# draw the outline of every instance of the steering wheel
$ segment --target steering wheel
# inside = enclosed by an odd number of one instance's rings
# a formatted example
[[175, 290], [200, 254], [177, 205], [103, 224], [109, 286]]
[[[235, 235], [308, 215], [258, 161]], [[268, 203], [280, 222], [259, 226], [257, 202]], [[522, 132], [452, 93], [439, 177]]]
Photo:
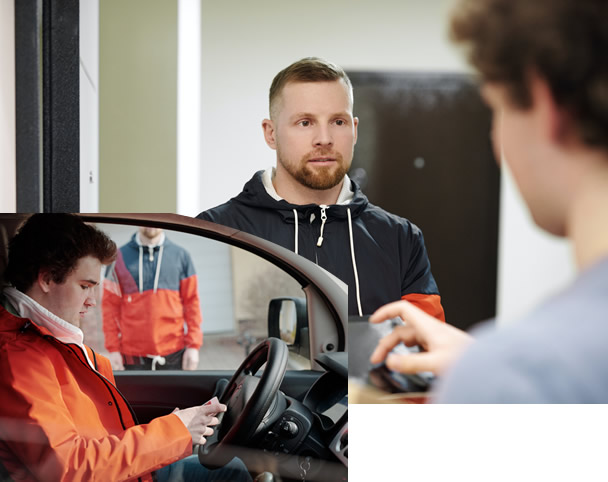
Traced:
[[[214, 435], [207, 439], [207, 443], [199, 448], [198, 456], [201, 463], [206, 464], [224, 464], [232, 458], [230, 454], [229, 446], [244, 445], [251, 439], [273, 403], [286, 370], [288, 359], [288, 347], [282, 340], [275, 338], [268, 338], [253, 349], [231, 378], [219, 401], [227, 406], [226, 412], [219, 414], [220, 424], [214, 427]], [[261, 377], [254, 377], [255, 374], [265, 362], [266, 366]]]

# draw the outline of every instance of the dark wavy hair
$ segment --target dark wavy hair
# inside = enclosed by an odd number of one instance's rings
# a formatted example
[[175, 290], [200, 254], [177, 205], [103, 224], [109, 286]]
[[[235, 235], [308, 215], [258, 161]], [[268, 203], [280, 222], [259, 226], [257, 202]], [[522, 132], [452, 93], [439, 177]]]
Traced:
[[462, 0], [457, 5], [451, 19], [451, 39], [467, 47], [469, 61], [477, 69], [483, 81], [495, 82], [505, 86], [511, 101], [516, 107], [527, 109], [532, 105], [529, 87], [529, 77], [533, 72], [546, 81], [557, 103], [571, 113], [576, 121], [581, 139], [590, 146], [608, 149], [608, 0]]
[[41, 270], [47, 271], [55, 283], [61, 284], [74, 269], [81, 258], [91, 256], [97, 259], [103, 264], [109, 264], [116, 258], [117, 248], [115, 243], [105, 234], [93, 226], [85, 224], [78, 216], [71, 214], [33, 214], [27, 219], [9, 243], [9, 254], [7, 267], [5, 273], [5, 279], [20, 291], [26, 292], [36, 280]]

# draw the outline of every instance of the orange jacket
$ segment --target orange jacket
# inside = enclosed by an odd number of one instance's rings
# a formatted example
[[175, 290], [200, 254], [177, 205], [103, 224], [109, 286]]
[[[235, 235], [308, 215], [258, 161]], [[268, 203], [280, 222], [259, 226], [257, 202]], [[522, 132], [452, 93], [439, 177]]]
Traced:
[[411, 293], [409, 294], [403, 295], [401, 299], [408, 301], [432, 316], [444, 322], [446, 322], [444, 310], [441, 304], [441, 300], [439, 295], [427, 295], [415, 293]]
[[[200, 308], [195, 315], [186, 317], [186, 306], [198, 306], [198, 298], [196, 277], [191, 277], [181, 282], [182, 290], [178, 292], [167, 290], [158, 290], [157, 294], [150, 290], [140, 293], [117, 295], [120, 291], [115, 282], [105, 279], [102, 303], [103, 329], [106, 349], [110, 352], [119, 352], [124, 354], [137, 356], [156, 355], [165, 356], [185, 348], [201, 348], [203, 336], [200, 327], [200, 318]], [[196, 304], [182, 302], [184, 295], [195, 292]], [[189, 329], [188, 333], [184, 334], [184, 324], [185, 320]]]
[[163, 245], [150, 248], [138, 245], [135, 234], [128, 243], [120, 249], [114, 268], [104, 282], [102, 306], [105, 346], [109, 352], [120, 352], [124, 354], [137, 356], [156, 355], [165, 356], [185, 348], [199, 349], [203, 342], [201, 327], [202, 318], [198, 293], [198, 284], [192, 261], [188, 252], [168, 239], [164, 239]]
[[96, 364], [97, 372], [87, 362], [83, 349], [77, 345], [60, 342], [45, 329], [36, 325], [27, 319], [14, 316], [0, 306], [0, 461], [15, 480], [50, 480], [55, 481], [92, 480], [113, 481], [137, 479], [151, 480], [151, 472], [192, 454], [192, 442], [190, 433], [175, 414], [160, 417], [147, 424], [137, 426], [130, 406], [116, 387], [109, 360], [86, 347], [90, 360]]

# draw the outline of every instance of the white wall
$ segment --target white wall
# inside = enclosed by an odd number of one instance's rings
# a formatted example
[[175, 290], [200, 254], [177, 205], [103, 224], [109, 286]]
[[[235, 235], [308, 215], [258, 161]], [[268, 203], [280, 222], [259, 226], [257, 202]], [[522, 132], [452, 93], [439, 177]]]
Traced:
[[99, 93], [98, 89], [99, 69], [99, 0], [80, 0], [79, 42], [80, 52], [79, 72], [80, 80], [80, 212], [98, 212], [99, 208]]
[[[375, 2], [329, 1], [313, 0], [301, 3], [266, 0], [258, 2], [237, 1], [229, 3], [202, 0], [202, 103], [200, 205], [184, 213], [192, 215], [221, 203], [238, 193], [255, 171], [275, 164], [275, 154], [264, 144], [260, 122], [267, 114], [267, 93], [274, 75], [292, 62], [306, 56], [322, 56], [348, 69], [469, 71], [461, 53], [448, 42], [446, 31], [447, 14], [453, 0], [437, 0], [425, 2], [398, 0], [380, 0]], [[502, 179], [498, 290], [498, 318], [510, 319], [524, 312], [573, 276], [573, 267], [567, 244], [541, 233], [532, 223], [519, 195], [507, 175]], [[357, 107], [355, 91], [355, 116]]]
[[14, 0], [0, 0], [0, 212], [16, 212], [16, 182], [15, 177], [16, 173], [15, 158], [15, 72], [14, 19]]
[[192, 209], [200, 204], [200, 192], [199, 188], [200, 170], [200, 162], [201, 98], [201, 0], [178, 0], [178, 79], [177, 94], [178, 98], [177, 107], [177, 214], [192, 215]]
[[575, 277], [575, 265], [569, 241], [551, 235], [543, 231], [534, 224], [521, 196], [508, 169], [503, 161], [501, 187], [499, 237], [499, 257], [497, 299], [497, 311], [499, 323], [510, 323], [525, 314], [542, 300], [554, 293]]

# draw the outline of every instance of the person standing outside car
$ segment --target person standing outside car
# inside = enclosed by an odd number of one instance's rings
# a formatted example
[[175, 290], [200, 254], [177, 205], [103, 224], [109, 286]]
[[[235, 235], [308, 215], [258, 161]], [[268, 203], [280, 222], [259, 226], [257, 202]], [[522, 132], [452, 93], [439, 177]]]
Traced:
[[[451, 403], [608, 403], [608, 322], [608, 64], [606, 58], [608, 47], [608, 1], [597, 0], [463, 0], [457, 6], [451, 21], [451, 38], [468, 46], [469, 59], [480, 75], [482, 94], [493, 113], [492, 140], [497, 157], [507, 164], [536, 224], [551, 234], [568, 238], [572, 242], [579, 274], [572, 284], [546, 301], [518, 322], [497, 329], [487, 326], [478, 330], [474, 337], [437, 321], [406, 302], [393, 303], [379, 309], [369, 320], [376, 322], [399, 316], [406, 322], [381, 341], [370, 359], [374, 363], [385, 359], [389, 368], [406, 373], [432, 371], [441, 375], [435, 401]], [[387, 354], [400, 342], [425, 348], [423, 353], [400, 356]]]
[[189, 253], [182, 247], [169, 240], [162, 229], [150, 227], [140, 227], [128, 243], [121, 247], [113, 269], [104, 282], [104, 290], [102, 302], [103, 328], [106, 348], [114, 370], [133, 369], [173, 369], [196, 370], [199, 360], [199, 351], [203, 341], [201, 326], [202, 320], [198, 290], [197, 276]]
[[353, 92], [350, 80], [342, 68], [323, 59], [308, 57], [291, 64], [276, 75], [271, 85], [269, 95], [269, 119], [264, 119], [262, 125], [265, 141], [276, 153], [276, 167], [255, 173], [239, 195], [224, 204], [200, 213], [197, 217], [244, 231], [278, 244], [303, 256], [329, 271], [349, 286], [348, 312], [352, 315], [368, 315], [381, 305], [394, 300], [407, 299], [435, 317], [445, 319], [438, 288], [433, 277], [421, 230], [408, 220], [389, 213], [370, 203], [357, 184], [348, 177], [357, 136], [358, 118], [353, 116]]

